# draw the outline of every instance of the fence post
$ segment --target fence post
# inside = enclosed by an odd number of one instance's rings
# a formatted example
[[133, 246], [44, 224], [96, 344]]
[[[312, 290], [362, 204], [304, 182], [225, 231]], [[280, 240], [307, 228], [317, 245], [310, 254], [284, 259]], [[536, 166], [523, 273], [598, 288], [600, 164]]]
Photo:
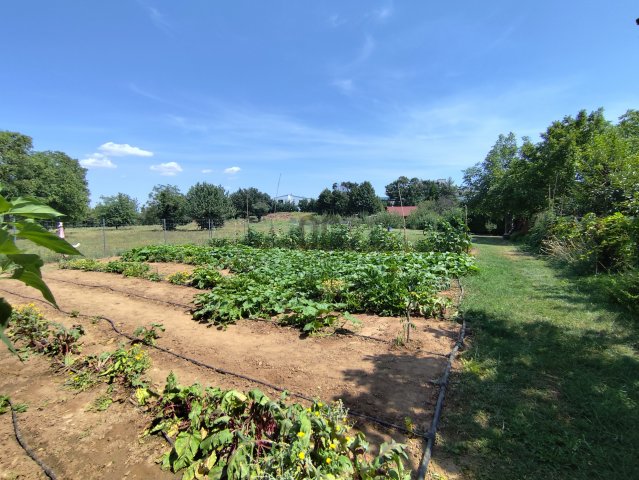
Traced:
[[163, 230], [163, 235], [165, 245], [167, 243], [166, 230], [166, 219], [163, 218], [162, 220]]
[[102, 226], [103, 246], [103, 254], [105, 258], [107, 255], [107, 250], [106, 235], [105, 224], [105, 220], [106, 219], [102, 218]]
[[209, 240], [212, 239], [211, 221], [210, 217], [208, 220], [208, 236]]

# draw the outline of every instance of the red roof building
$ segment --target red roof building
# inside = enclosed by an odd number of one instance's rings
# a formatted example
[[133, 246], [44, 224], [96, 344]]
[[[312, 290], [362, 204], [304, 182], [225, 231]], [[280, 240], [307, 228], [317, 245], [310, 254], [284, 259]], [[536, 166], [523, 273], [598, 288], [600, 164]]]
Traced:
[[399, 215], [405, 218], [413, 212], [419, 207], [415, 206], [388, 206], [390, 207], [386, 207], [386, 212], [394, 214]]

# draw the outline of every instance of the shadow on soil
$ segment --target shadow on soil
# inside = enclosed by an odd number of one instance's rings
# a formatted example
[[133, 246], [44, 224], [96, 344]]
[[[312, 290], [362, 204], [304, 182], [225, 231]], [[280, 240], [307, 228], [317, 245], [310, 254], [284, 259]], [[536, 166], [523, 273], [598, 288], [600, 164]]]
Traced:
[[[443, 373], [447, 359], [443, 357], [416, 358], [412, 352], [404, 352], [398, 351], [397, 354], [383, 354], [366, 357], [374, 366], [373, 371], [349, 370], [345, 372], [344, 380], [363, 389], [357, 395], [347, 389], [339, 395], [346, 406], [356, 411], [405, 427], [408, 422], [414, 426], [415, 430], [424, 432], [429, 429], [438, 390], [429, 382], [438, 380]], [[372, 445], [378, 445], [392, 438], [399, 442], [405, 442], [406, 438], [395, 430], [389, 429], [387, 438], [380, 433], [378, 428], [372, 429], [373, 425], [361, 420], [356, 426], [366, 434]], [[416, 465], [410, 462], [410, 468], [416, 469]]]
[[[455, 375], [449, 406], [444, 412], [445, 452], [471, 464], [479, 463], [472, 468], [478, 478], [494, 479], [639, 478], [639, 382], [639, 362], [636, 356], [628, 349], [629, 339], [637, 340], [636, 329], [620, 336], [593, 330], [581, 331], [577, 334], [543, 319], [517, 323], [505, 314], [499, 315], [481, 310], [469, 310], [465, 314], [473, 328], [475, 348], [465, 353], [465, 368]], [[538, 294], [552, 296], [556, 294], [540, 288]]]

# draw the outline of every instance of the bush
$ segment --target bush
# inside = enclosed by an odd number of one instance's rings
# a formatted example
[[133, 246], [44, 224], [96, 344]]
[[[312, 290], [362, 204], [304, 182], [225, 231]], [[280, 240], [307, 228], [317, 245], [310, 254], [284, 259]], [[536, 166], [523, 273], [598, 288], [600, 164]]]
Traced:
[[[546, 234], [546, 238], [541, 240], [541, 251], [569, 265], [580, 273], [619, 272], [634, 268], [638, 265], [639, 261], [637, 249], [637, 219], [617, 212], [605, 217], [598, 217], [593, 213], [589, 213], [579, 220], [566, 217], [557, 217], [550, 228], [550, 235]], [[532, 240], [537, 241], [542, 237], [543, 229], [548, 228], [549, 219], [542, 219], [532, 228], [535, 235]]]
[[364, 221], [365, 224], [371, 226], [380, 225], [386, 228], [390, 227], [398, 229], [403, 227], [404, 222], [401, 216], [397, 214], [384, 211], [376, 214], [371, 215], [365, 218]]

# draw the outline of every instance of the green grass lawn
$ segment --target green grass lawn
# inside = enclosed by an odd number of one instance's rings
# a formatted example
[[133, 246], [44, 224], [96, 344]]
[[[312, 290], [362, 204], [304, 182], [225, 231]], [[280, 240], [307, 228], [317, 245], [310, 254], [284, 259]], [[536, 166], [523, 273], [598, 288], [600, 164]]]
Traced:
[[455, 375], [444, 412], [439, 453], [459, 465], [467, 478], [494, 479], [548, 479], [639, 478], [639, 319], [603, 302], [597, 292], [585, 290], [581, 281], [539, 259], [519, 252], [517, 248], [498, 238], [476, 238], [475, 245], [480, 273], [465, 280], [466, 295], [462, 308], [472, 332], [467, 350], [462, 353], [462, 368]]

